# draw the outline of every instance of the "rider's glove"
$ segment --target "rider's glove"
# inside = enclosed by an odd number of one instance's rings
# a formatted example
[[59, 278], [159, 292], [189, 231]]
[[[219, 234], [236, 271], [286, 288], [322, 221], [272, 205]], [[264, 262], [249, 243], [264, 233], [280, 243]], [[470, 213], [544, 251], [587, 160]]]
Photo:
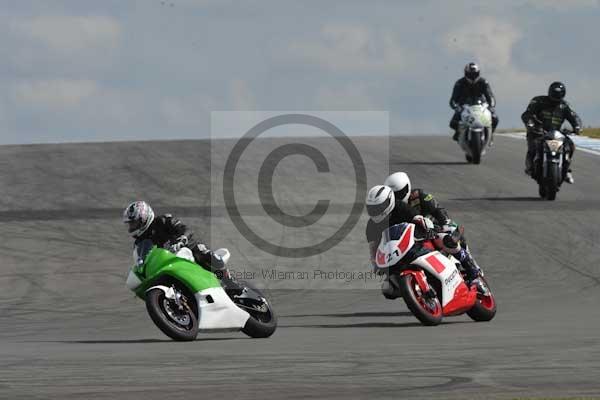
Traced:
[[206, 254], [210, 252], [210, 251], [205, 244], [199, 243], [198, 245], [197, 243], [197, 248], [200, 252], [202, 254]]
[[575, 126], [573, 130], [573, 133], [576, 135], [580, 135], [581, 133], [581, 127], [577, 126]]
[[168, 247], [169, 251], [173, 253], [177, 253], [182, 247], [185, 247], [188, 243], [188, 239], [184, 234], [173, 241], [175, 242]]
[[459, 114], [461, 113], [463, 109], [462, 106], [458, 105], [454, 108], [454, 109], [456, 113], [460, 113]]
[[457, 224], [450, 219], [446, 219], [444, 222], [444, 224], [442, 226], [442, 232], [446, 233], [450, 233], [454, 231], [457, 227]]
[[435, 238], [436, 234], [434, 230], [434, 225], [432, 221], [428, 218], [425, 217], [421, 215], [416, 215], [413, 219], [412, 221], [416, 226], [421, 228], [425, 233], [427, 239]]

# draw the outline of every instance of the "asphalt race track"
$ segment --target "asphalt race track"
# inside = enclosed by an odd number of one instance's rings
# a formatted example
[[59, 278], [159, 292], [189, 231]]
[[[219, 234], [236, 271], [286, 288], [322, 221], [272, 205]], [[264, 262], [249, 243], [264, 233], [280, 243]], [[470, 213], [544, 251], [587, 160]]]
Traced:
[[[388, 170], [386, 149], [390, 148], [390, 169], [409, 172], [415, 185], [434, 193], [454, 218], [464, 224], [475, 256], [484, 269], [498, 301], [498, 316], [490, 323], [474, 323], [467, 316], [451, 317], [438, 327], [423, 327], [409, 314], [402, 300], [389, 301], [380, 296], [378, 281], [327, 278], [329, 272], [364, 271], [367, 256], [364, 238], [365, 214], [336, 247], [305, 259], [270, 254], [249, 243], [229, 221], [219, 190], [214, 190], [233, 141], [208, 142], [202, 141], [9, 146], [0, 146], [0, 399], [95, 399], [234, 398], [238, 399], [371, 398], [435, 398], [600, 397], [600, 157], [578, 152], [574, 164], [576, 184], [563, 186], [555, 202], [539, 201], [535, 184], [523, 174], [524, 140], [500, 137], [480, 166], [466, 165], [460, 149], [446, 137], [396, 137], [389, 148], [384, 138], [360, 138], [355, 141], [366, 164], [368, 186], [381, 182]], [[124, 286], [131, 259], [131, 242], [119, 218], [128, 201], [144, 197], [159, 211], [177, 214], [213, 247], [226, 246], [233, 252], [232, 270], [255, 273], [271, 295], [279, 318], [279, 327], [273, 338], [256, 340], [236, 332], [200, 334], [195, 343], [173, 343], [152, 324], [143, 305]], [[276, 202], [290, 214], [306, 215], [329, 186], [334, 187], [329, 214], [307, 230], [278, 226], [258, 203], [256, 177], [249, 179], [263, 156], [250, 149], [235, 187], [242, 217], [267, 240], [286, 246], [299, 246], [332, 234], [347, 216], [355, 197], [352, 166], [331, 140], [314, 138], [309, 141], [328, 153], [330, 173], [318, 173], [307, 157], [291, 156], [280, 163], [273, 178]], [[271, 268], [280, 272], [306, 271], [308, 279], [261, 279], [263, 273]], [[256, 148], [270, 148], [289, 139], [258, 142]]]

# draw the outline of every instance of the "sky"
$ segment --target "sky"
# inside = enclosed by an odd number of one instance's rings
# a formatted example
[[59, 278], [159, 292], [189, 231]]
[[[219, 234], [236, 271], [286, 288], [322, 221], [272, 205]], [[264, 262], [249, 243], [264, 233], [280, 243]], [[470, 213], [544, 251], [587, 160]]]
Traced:
[[496, 96], [501, 128], [520, 127], [520, 116], [531, 97], [545, 93], [550, 82], [561, 79], [567, 86], [567, 98], [587, 126], [600, 126], [600, 0], [432, 1], [240, 1], [218, 0], [103, 0], [41, 1], [3, 1], [0, 11], [0, 144], [21, 143], [202, 138], [211, 136], [211, 111], [388, 111], [391, 134], [449, 134], [448, 122], [452, 113], [447, 103], [454, 83], [469, 60], [480, 63], [483, 76], [490, 81]]

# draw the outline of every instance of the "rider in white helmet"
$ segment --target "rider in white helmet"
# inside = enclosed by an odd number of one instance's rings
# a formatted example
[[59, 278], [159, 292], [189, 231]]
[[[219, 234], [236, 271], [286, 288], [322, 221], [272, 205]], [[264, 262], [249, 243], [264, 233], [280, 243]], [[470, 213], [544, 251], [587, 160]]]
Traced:
[[231, 294], [236, 294], [242, 290], [237, 283], [233, 280], [222, 259], [203, 244], [192, 240], [192, 233], [188, 232], [186, 227], [181, 221], [170, 214], [156, 215], [148, 203], [144, 201], [135, 201], [128, 205], [123, 212], [123, 221], [128, 227], [128, 231], [135, 240], [134, 246], [144, 240], [149, 239], [157, 246], [168, 250], [176, 254], [184, 247], [190, 248], [195, 262], [204, 268], [215, 273], [222, 283], [225, 290]]
[[401, 203], [406, 205], [413, 210], [415, 214], [422, 215], [432, 220], [437, 225], [442, 228], [442, 232], [435, 241], [438, 249], [451, 253], [460, 261], [462, 266], [467, 274], [467, 281], [472, 281], [478, 277], [480, 269], [470, 252], [465, 239], [463, 236], [457, 246], [450, 241], [450, 236], [446, 235], [458, 227], [449, 217], [445, 209], [441, 207], [432, 195], [423, 191], [422, 189], [412, 189], [410, 179], [406, 173], [402, 172], [397, 172], [392, 174], [385, 179], [384, 184], [390, 187], [394, 191], [396, 203]]
[[[406, 222], [412, 222], [425, 230], [420, 233], [432, 237], [434, 236], [429, 232], [433, 229], [433, 224], [427, 225], [427, 220], [417, 213], [402, 201], [398, 201], [391, 187], [384, 185], [378, 185], [371, 188], [367, 194], [366, 203], [367, 212], [370, 218], [366, 227], [366, 238], [369, 245], [371, 264], [375, 266], [375, 257], [378, 245], [383, 231], [390, 226]], [[398, 297], [394, 289], [390, 284], [385, 271], [379, 271], [387, 277], [382, 285], [382, 292], [386, 298], [393, 299]]]

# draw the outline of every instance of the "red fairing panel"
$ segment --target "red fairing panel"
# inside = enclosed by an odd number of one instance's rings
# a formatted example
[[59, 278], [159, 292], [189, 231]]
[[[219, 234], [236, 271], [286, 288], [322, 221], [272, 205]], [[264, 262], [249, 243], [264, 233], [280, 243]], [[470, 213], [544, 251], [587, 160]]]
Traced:
[[440, 274], [445, 270], [446, 266], [437, 258], [437, 254], [432, 254], [432, 255], [425, 258], [425, 261], [429, 263], [439, 275]]
[[453, 299], [446, 304], [443, 308], [443, 312], [444, 316], [460, 314], [467, 311], [474, 305], [477, 298], [477, 290], [475, 284], [470, 290], [464, 282], [462, 282], [456, 287]]
[[423, 248], [427, 249], [428, 250], [436, 250], [436, 249], [434, 245], [431, 241], [428, 240], [423, 242]]
[[376, 258], [376, 262], [377, 264], [382, 266], [385, 265], [385, 254], [379, 250], [377, 250]]
[[406, 253], [407, 249], [409, 248], [412, 237], [413, 225], [409, 225], [403, 234], [397, 247], [400, 251], [401, 255], [402, 254]]

